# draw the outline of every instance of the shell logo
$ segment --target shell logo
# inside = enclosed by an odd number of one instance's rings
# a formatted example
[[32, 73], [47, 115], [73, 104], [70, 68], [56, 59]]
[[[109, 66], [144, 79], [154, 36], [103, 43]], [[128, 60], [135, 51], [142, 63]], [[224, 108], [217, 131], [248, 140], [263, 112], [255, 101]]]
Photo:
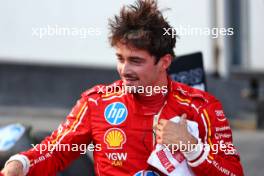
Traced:
[[122, 149], [123, 145], [126, 141], [126, 136], [125, 134], [121, 129], [117, 128], [112, 128], [108, 130], [107, 130], [104, 136], [104, 141], [107, 145], [107, 148], [110, 149]]

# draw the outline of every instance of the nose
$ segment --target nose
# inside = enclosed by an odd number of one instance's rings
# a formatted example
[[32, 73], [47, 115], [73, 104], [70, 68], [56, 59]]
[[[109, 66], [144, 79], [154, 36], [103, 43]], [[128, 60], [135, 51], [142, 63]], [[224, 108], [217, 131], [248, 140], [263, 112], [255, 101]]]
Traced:
[[130, 64], [126, 61], [122, 63], [120, 67], [120, 70], [123, 76], [124, 75], [131, 73], [131, 68]]

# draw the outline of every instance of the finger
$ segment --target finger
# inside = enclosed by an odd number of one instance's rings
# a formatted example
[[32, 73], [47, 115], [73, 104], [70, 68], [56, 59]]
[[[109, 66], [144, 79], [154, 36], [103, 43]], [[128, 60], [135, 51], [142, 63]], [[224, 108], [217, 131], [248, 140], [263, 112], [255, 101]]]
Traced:
[[180, 122], [182, 123], [186, 123], [187, 115], [186, 113], [185, 113], [181, 115]]
[[157, 124], [153, 126], [153, 130], [156, 131], [157, 129]]
[[187, 118], [187, 114], [185, 113], [184, 112], [181, 116], [181, 119], [186, 119]]
[[156, 142], [158, 144], [162, 144], [162, 141], [159, 139], [157, 139]]
[[157, 125], [156, 130], [155, 129], [156, 134], [161, 132], [162, 131], [162, 127], [159, 125]]
[[158, 131], [156, 133], [156, 138], [161, 138], [161, 133], [162, 132]]
[[166, 124], [168, 120], [164, 119], [160, 119], [159, 122], [160, 125], [166, 125]]
[[185, 126], [187, 129], [187, 122], [186, 118], [187, 120], [187, 115], [185, 114], [184, 113], [181, 117], [179, 124], [182, 126]]
[[157, 135], [156, 142], [158, 144], [162, 144], [162, 138], [158, 136]]
[[162, 128], [157, 127], [156, 134], [157, 137], [161, 138], [163, 134], [163, 132]]

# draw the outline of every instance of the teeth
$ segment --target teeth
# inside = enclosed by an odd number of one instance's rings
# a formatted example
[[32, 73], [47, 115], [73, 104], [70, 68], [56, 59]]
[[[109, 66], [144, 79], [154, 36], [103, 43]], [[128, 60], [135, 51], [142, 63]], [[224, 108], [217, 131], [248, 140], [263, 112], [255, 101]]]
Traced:
[[136, 79], [125, 79], [128, 81], [136, 81]]
[[125, 80], [132, 81], [138, 80], [135, 78], [125, 78]]

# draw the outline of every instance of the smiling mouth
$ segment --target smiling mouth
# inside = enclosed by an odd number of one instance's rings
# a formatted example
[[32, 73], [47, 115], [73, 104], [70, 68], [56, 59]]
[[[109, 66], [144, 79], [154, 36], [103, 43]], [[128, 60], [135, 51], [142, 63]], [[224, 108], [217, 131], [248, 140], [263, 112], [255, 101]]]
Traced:
[[135, 78], [124, 78], [125, 81], [137, 81], [139, 79]]

